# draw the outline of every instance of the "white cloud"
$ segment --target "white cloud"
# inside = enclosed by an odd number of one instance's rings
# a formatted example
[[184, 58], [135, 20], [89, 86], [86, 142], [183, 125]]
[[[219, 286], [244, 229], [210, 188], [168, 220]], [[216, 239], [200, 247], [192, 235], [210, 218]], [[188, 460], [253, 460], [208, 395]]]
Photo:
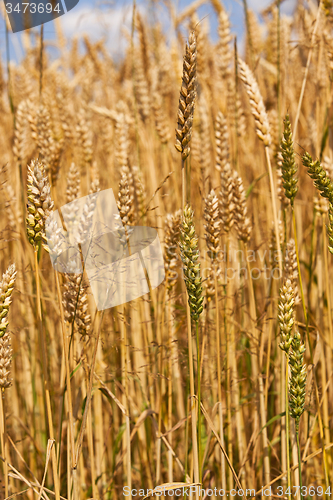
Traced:
[[92, 41], [96, 41], [102, 38], [105, 39], [106, 47], [113, 53], [122, 53], [126, 44], [126, 38], [124, 35], [124, 29], [130, 34], [132, 18], [132, 6], [128, 4], [110, 9], [99, 9], [95, 7], [84, 6], [76, 8], [61, 17], [62, 28], [66, 37], [71, 39], [76, 36], [80, 36], [87, 34]]
[[[250, 8], [256, 12], [259, 13], [270, 5], [273, 2], [270, 0], [249, 0], [248, 4], [249, 8]], [[281, 1], [281, 12], [282, 14], [291, 15], [294, 11], [296, 4], [296, 0], [284, 0], [286, 1]]]

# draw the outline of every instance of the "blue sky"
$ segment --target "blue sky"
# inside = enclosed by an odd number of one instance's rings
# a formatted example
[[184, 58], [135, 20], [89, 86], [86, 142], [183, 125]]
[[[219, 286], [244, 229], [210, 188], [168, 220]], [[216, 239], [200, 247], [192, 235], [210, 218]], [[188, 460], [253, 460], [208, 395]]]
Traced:
[[[132, 0], [80, 0], [79, 4], [71, 11], [60, 18], [63, 31], [68, 40], [72, 39], [75, 34], [87, 33], [94, 41], [104, 37], [110, 52], [117, 55], [123, 51], [126, 38], [123, 33], [130, 30], [132, 7]], [[225, 0], [223, 3], [229, 15], [233, 33], [237, 35], [240, 47], [244, 38], [244, 25], [243, 2], [239, 0]], [[208, 20], [211, 28], [211, 39], [216, 39], [217, 22], [216, 15], [208, 0], [198, 10], [199, 18]], [[23, 51], [21, 34], [9, 33], [11, 58], [16, 61], [22, 57]], [[156, 15], [167, 29], [168, 12], [162, 0], [156, 6]], [[248, 0], [248, 5], [257, 13], [271, 3], [271, 0]], [[51, 43], [56, 35], [55, 25], [53, 21], [44, 25], [45, 39]], [[1, 57], [4, 62], [5, 55], [5, 24], [4, 19], [0, 17], [0, 33]], [[152, 0], [137, 0], [138, 7], [145, 14], [152, 12]], [[291, 15], [297, 0], [285, 0], [282, 4], [282, 12]], [[194, 0], [169, 0], [176, 8], [179, 13], [181, 11]], [[37, 4], [39, 0], [34, 0]]]

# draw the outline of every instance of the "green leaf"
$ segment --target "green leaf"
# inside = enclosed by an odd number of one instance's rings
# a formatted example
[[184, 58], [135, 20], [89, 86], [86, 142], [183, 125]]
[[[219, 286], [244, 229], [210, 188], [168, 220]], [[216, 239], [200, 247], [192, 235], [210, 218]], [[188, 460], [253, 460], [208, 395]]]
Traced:
[[286, 415], [286, 412], [279, 413], [281, 414], [276, 415], [267, 422], [262, 428], [259, 433], [260, 434], [263, 430], [263, 429], [267, 427], [273, 423], [277, 420], [281, 418]]
[[251, 193], [256, 184], [264, 177], [268, 175], [268, 173], [264, 173], [260, 175], [260, 176], [253, 180], [253, 181], [247, 189], [245, 195], [247, 199], [248, 197]]

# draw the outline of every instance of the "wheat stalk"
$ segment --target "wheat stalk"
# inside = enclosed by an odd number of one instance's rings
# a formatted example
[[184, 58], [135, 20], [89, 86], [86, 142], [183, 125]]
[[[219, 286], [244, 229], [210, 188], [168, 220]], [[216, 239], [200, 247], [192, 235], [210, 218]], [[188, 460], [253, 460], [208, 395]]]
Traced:
[[1, 446], [4, 463], [5, 493], [5, 497], [8, 497], [9, 493], [8, 486], [8, 465], [7, 461], [8, 455], [8, 449], [6, 429], [5, 396], [5, 389], [9, 388], [12, 383], [12, 379], [10, 379], [10, 370], [12, 358], [12, 350], [10, 340], [9, 332], [7, 332], [8, 324], [8, 315], [11, 302], [11, 298], [14, 288], [17, 273], [16, 271], [15, 264], [9, 266], [6, 272], [2, 275], [2, 279], [0, 282], [0, 389], [1, 387], [0, 402], [1, 436]]
[[185, 206], [181, 227], [181, 236], [179, 244], [181, 257], [183, 265], [183, 274], [188, 296], [188, 303], [191, 316], [196, 323], [197, 351], [197, 366], [198, 388], [198, 437], [196, 430], [196, 422], [194, 382], [192, 345], [191, 322], [188, 320], [188, 336], [189, 352], [190, 374], [190, 387], [192, 402], [191, 401], [192, 424], [193, 457], [194, 463], [195, 482], [201, 483], [201, 412], [200, 405], [201, 401], [200, 392], [200, 356], [198, 324], [199, 317], [203, 310], [203, 301], [200, 269], [198, 243], [198, 238], [196, 234], [193, 219], [193, 211], [189, 205]]
[[[34, 249], [35, 276], [36, 280], [37, 302], [37, 306], [39, 329], [39, 337], [42, 356], [42, 364], [48, 423], [50, 439], [54, 442], [54, 434], [51, 404], [49, 380], [47, 369], [47, 357], [45, 341], [43, 329], [42, 316], [40, 286], [39, 266], [38, 259], [38, 248], [41, 240], [46, 241], [45, 226], [46, 220], [53, 207], [53, 203], [50, 193], [50, 186], [43, 164], [38, 161], [33, 160], [28, 168], [27, 191], [28, 202], [27, 207], [28, 215], [26, 219], [27, 232], [29, 241]], [[59, 478], [58, 477], [56, 456], [54, 447], [52, 447], [51, 454], [56, 500], [60, 500]]]

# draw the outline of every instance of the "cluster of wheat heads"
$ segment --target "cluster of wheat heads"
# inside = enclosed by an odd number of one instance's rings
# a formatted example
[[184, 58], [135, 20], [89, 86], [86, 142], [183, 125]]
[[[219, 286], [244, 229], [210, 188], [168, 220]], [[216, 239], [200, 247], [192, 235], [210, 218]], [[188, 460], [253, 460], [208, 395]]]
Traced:
[[[202, 484], [204, 488], [240, 491], [236, 498], [250, 498], [271, 486], [272, 499], [283, 491], [305, 499], [333, 494], [333, 340], [332, 309], [333, 195], [333, 150], [331, 120], [333, 61], [333, 15], [331, 2], [299, 2], [292, 18], [280, 15], [278, 1], [262, 12], [262, 23], [246, 5], [246, 39], [243, 53], [237, 50], [222, 0], [210, 0], [218, 21], [217, 41], [211, 36], [209, 18], [199, 22], [197, 1], [177, 14], [168, 2], [173, 30], [169, 40], [158, 23], [151, 25], [140, 11], [133, 9], [133, 33], [124, 57], [114, 62], [103, 41], [91, 42], [87, 36], [67, 44], [58, 28], [58, 58], [51, 61], [46, 41], [41, 57], [39, 33], [27, 32], [23, 37], [25, 56], [20, 64], [2, 62], [0, 70], [0, 369], [1, 373], [0, 440], [1, 499], [14, 494], [27, 499], [119, 499], [133, 489], [145, 491], [159, 485]], [[47, 250], [56, 251], [62, 229], [55, 224], [47, 242], [44, 222], [49, 213], [81, 197], [108, 188], [113, 188], [123, 224], [156, 227], [164, 249], [165, 280], [156, 290], [125, 305], [98, 312], [85, 274], [54, 272]], [[80, 225], [82, 236], [94, 209], [93, 204], [85, 208]], [[65, 215], [69, 221], [77, 217], [70, 205]]]

